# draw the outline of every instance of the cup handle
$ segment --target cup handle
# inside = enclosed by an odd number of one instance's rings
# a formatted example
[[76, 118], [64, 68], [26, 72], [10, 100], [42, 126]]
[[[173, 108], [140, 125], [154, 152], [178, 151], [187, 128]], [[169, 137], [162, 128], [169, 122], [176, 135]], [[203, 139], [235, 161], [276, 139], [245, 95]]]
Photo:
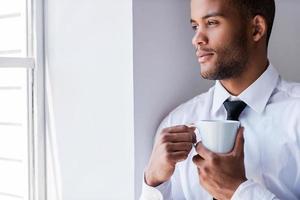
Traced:
[[197, 134], [197, 132], [200, 137], [201, 137], [201, 136], [200, 132], [198, 128], [194, 123], [189, 123], [191, 124], [186, 124], [187, 127], [191, 128], [195, 128], [196, 133], [195, 131], [196, 139], [196, 143], [192, 145], [194, 145], [195, 148], [197, 143], [198, 143]]

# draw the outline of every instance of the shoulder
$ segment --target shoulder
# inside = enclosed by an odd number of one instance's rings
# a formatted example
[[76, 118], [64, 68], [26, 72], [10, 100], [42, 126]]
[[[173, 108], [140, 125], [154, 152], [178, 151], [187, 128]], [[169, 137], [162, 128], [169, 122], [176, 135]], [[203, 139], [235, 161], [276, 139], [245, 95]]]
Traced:
[[287, 80], [279, 80], [278, 84], [270, 100], [270, 104], [273, 110], [275, 107], [277, 111], [281, 114], [279, 115], [285, 118], [290, 120], [291, 124], [292, 123], [300, 124], [300, 83], [285, 81]]
[[273, 93], [271, 98], [271, 102], [280, 103], [292, 103], [299, 104], [300, 106], [300, 83], [295, 82], [291, 82], [284, 80], [280, 78], [280, 79], [276, 88]]
[[207, 107], [205, 104], [209, 104], [210, 100], [210, 98], [212, 95], [214, 90], [214, 86], [213, 85], [208, 91], [198, 95], [187, 101], [179, 105], [168, 114], [161, 122], [157, 130], [156, 136], [157, 134], [161, 132], [162, 129], [173, 126], [178, 125], [188, 124], [189, 123], [195, 119], [199, 118], [199, 113], [201, 113], [204, 108]]
[[212, 98], [214, 90], [214, 86], [207, 91], [194, 97], [188, 101], [184, 102], [171, 111], [168, 116], [169, 118], [170, 125], [175, 125], [184, 123], [188, 122], [192, 120], [196, 117], [199, 117], [199, 114], [205, 112], [204, 110], [209, 108], [211, 103], [212, 103]]
[[281, 87], [279, 87], [280, 90], [286, 94], [286, 100], [284, 106], [282, 114], [288, 121], [290, 133], [295, 133], [290, 135], [290, 138], [297, 142], [298, 146], [300, 146], [300, 83], [284, 81], [281, 82]]
[[200, 104], [204, 104], [209, 96], [210, 90], [206, 92], [196, 96], [193, 98], [185, 102], [184, 102], [178, 106], [169, 114], [174, 115], [176, 115], [174, 114], [185, 112], [192, 109], [196, 107]]
[[280, 92], [284, 92], [287, 96], [288, 97], [298, 99], [300, 98], [300, 83], [294, 82], [290, 82], [285, 80], [281, 80], [278, 86], [278, 89]]

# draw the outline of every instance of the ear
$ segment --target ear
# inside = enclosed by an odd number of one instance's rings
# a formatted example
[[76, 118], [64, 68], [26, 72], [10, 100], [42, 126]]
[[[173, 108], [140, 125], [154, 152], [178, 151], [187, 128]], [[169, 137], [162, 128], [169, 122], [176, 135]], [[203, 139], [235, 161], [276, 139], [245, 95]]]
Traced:
[[252, 28], [251, 26], [252, 34], [252, 38], [254, 42], [258, 42], [259, 41], [264, 37], [267, 35], [267, 25], [266, 21], [264, 17], [260, 15], [256, 15], [252, 20]]

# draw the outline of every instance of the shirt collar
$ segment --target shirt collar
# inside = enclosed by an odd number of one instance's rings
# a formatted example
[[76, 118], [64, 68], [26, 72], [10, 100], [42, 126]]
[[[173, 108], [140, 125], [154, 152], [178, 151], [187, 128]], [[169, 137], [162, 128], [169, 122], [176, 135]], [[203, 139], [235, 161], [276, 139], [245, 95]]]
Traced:
[[[253, 83], [245, 90], [238, 96], [239, 99], [245, 102], [248, 106], [254, 110], [259, 113], [262, 113], [265, 108], [272, 93], [276, 86], [277, 82], [279, 78], [279, 75], [276, 69], [270, 64], [264, 73]], [[213, 104], [212, 111], [215, 113], [220, 109], [226, 99], [227, 99], [232, 95], [221, 85], [220, 81], [216, 81], [213, 98]]]

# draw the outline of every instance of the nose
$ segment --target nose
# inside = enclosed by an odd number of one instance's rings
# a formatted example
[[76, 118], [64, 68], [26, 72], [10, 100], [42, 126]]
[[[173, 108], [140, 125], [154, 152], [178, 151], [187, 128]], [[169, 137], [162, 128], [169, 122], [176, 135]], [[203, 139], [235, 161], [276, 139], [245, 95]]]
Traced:
[[192, 43], [195, 48], [199, 46], [203, 46], [208, 44], [208, 38], [205, 34], [205, 33], [202, 32], [198, 29], [195, 33], [195, 34], [192, 40]]

